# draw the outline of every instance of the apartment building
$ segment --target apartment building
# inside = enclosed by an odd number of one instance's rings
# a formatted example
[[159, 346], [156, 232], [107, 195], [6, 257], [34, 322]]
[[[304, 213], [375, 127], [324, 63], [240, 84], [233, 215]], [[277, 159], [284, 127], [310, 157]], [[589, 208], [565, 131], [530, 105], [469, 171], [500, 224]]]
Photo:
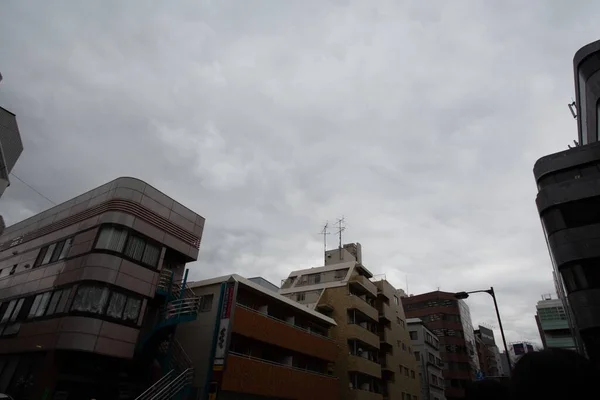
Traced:
[[445, 395], [447, 399], [459, 399], [465, 397], [465, 387], [474, 379], [479, 366], [476, 349], [475, 337], [468, 306], [463, 300], [457, 300], [454, 293], [436, 291], [402, 298], [407, 318], [418, 318], [438, 337], [440, 344], [440, 352], [441, 358], [444, 363]]
[[554, 299], [549, 295], [545, 295], [542, 300], [537, 302], [536, 309], [536, 313], [535, 317], [544, 349], [553, 348], [560, 348], [578, 351], [572, 331], [562, 299]]
[[331, 317], [338, 324], [331, 329], [331, 337], [335, 340], [339, 351], [334, 367], [334, 375], [339, 378], [340, 392], [340, 399], [385, 399], [418, 400], [420, 392], [420, 385], [417, 376], [417, 364], [412, 354], [410, 341], [401, 304], [394, 288], [386, 281], [371, 282], [372, 274], [362, 263], [362, 251], [359, 243], [353, 243], [325, 253], [325, 265], [321, 267], [293, 271], [283, 283], [279, 293], [308, 307]]
[[179, 327], [176, 334], [177, 345], [183, 348], [195, 370], [192, 398], [205, 398], [209, 393], [221, 400], [295, 399], [299, 400], [330, 399], [339, 398], [339, 381], [333, 374], [334, 364], [338, 356], [337, 344], [329, 335], [330, 329], [337, 324], [331, 318], [297, 303], [260, 284], [262, 279], [246, 279], [238, 275], [229, 275], [221, 277], [190, 283], [189, 287], [197, 296], [205, 300], [206, 307], [202, 308], [195, 321]]
[[[200, 306], [200, 299], [185, 292], [185, 264], [197, 259], [204, 223], [203, 218], [146, 183], [133, 178], [119, 178], [7, 228], [0, 238], [0, 392], [31, 399], [54, 398], [134, 399], [148, 387], [147, 396], [176, 379], [182, 389], [189, 380], [190, 371], [182, 374], [164, 348], [178, 324], [194, 318]], [[159, 379], [160, 385], [152, 385]]]
[[421, 319], [417, 318], [410, 318], [406, 320], [408, 327], [415, 358], [419, 365], [419, 376], [421, 383], [421, 394], [423, 400], [445, 400], [444, 387], [443, 364], [440, 354], [440, 345], [439, 340], [435, 334], [427, 328]]

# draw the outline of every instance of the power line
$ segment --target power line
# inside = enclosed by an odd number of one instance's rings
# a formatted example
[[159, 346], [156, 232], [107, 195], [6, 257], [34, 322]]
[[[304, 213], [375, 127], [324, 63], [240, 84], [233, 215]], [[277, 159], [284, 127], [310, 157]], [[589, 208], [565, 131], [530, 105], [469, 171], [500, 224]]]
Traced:
[[49, 202], [54, 205], [56, 205], [56, 203], [30, 185], [22, 179], [20, 178], [12, 172], [10, 174], [25, 185], [33, 191], [42, 197]]

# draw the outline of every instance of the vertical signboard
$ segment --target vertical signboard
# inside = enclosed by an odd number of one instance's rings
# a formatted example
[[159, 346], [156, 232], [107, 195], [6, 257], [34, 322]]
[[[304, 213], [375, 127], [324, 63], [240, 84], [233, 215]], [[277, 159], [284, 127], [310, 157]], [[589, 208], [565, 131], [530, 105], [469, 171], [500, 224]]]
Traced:
[[213, 367], [214, 370], [222, 370], [225, 362], [226, 353], [230, 334], [230, 323], [232, 310], [235, 299], [235, 282], [228, 282], [225, 287], [221, 304], [220, 317], [216, 338]]

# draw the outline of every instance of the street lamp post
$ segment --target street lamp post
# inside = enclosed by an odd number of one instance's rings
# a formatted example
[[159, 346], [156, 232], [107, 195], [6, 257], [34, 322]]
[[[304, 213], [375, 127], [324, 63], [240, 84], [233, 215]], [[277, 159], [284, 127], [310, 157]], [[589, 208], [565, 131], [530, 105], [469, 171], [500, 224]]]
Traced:
[[505, 355], [508, 365], [509, 371], [509, 376], [511, 375], [511, 371], [512, 367], [507, 345], [498, 306], [493, 286], [486, 290], [480, 290], [465, 292], [459, 292], [455, 293], [455, 298], [460, 299], [464, 299], [468, 298], [470, 294], [477, 293], [486, 293], [490, 295], [493, 299], [496, 313], [502, 338], [503, 344], [505, 351]]

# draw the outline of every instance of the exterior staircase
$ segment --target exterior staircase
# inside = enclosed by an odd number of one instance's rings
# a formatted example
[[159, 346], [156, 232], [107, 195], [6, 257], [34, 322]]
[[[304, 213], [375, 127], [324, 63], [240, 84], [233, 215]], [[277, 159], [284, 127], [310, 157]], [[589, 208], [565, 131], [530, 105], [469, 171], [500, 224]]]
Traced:
[[177, 341], [173, 339], [174, 340], [162, 342], [158, 350], [163, 359], [163, 367], [169, 371], [159, 380], [138, 396], [135, 400], [160, 400], [185, 399], [185, 396], [193, 381], [194, 375], [194, 370], [193, 365], [188, 355]]

